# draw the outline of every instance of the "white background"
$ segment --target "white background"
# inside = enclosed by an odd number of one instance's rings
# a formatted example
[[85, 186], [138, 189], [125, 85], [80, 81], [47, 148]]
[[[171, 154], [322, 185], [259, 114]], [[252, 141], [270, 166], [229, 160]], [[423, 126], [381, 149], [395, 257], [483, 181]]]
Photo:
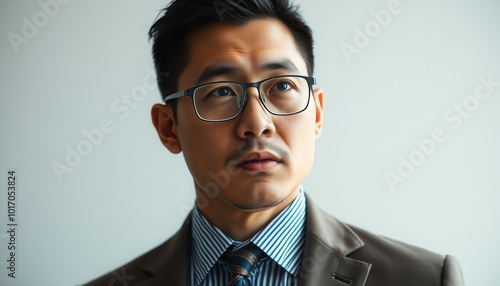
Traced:
[[[121, 96], [140, 90], [144, 79], [150, 85], [154, 80], [146, 69], [153, 67], [146, 33], [165, 1], [68, 1], [43, 24], [43, 10], [37, 1], [2, 1], [0, 5], [0, 258], [0, 285], [73, 285], [83, 283], [117, 267], [162, 242], [179, 228], [194, 199], [192, 182], [181, 155], [171, 155], [159, 141], [150, 120], [150, 106], [161, 99], [156, 88], [148, 88], [145, 99], [138, 100], [128, 114], [113, 111], [112, 106], [122, 107]], [[445, 254], [451, 254], [460, 259], [467, 285], [496, 285], [500, 235], [500, 150], [500, 86], [487, 99], [479, 101], [477, 108], [455, 129], [443, 119], [443, 114], [474, 95], [480, 76], [500, 82], [500, 2], [492, 0], [470, 1], [401, 0], [398, 11], [380, 31], [373, 29], [369, 44], [347, 59], [340, 47], [341, 43], [354, 45], [357, 27], [363, 31], [375, 19], [371, 12], [386, 9], [389, 1], [302, 1], [301, 11], [314, 32], [318, 85], [326, 91], [326, 119], [324, 133], [318, 142], [315, 165], [304, 186], [316, 203], [339, 219], [377, 233]], [[407, 159], [418, 147], [414, 141], [428, 139], [436, 128], [442, 129], [446, 137], [413, 173], [391, 190], [384, 177], [386, 171], [397, 174], [401, 156]], [[17, 279], [7, 278], [7, 169], [17, 169]], [[67, 148], [75, 149], [86, 140], [83, 131], [98, 128], [100, 121], [107, 118], [115, 128], [69, 173], [64, 173], [60, 182], [53, 169], [54, 161], [66, 165]], [[16, 48], [11, 42], [12, 33], [23, 37], [24, 16], [31, 24], [35, 15], [40, 27]]]

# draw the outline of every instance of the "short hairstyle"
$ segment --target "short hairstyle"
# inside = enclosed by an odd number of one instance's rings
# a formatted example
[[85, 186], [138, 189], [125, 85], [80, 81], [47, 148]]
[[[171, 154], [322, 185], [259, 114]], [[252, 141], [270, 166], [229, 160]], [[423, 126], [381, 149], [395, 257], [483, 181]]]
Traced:
[[[298, 7], [292, 4], [287, 0], [174, 0], [159, 12], [161, 17], [156, 20], [149, 31], [149, 39], [153, 41], [152, 54], [157, 75], [157, 80], [161, 95], [163, 99], [168, 95], [177, 91], [178, 77], [187, 65], [189, 58], [189, 48], [187, 39], [192, 32], [211, 24], [224, 23], [245, 24], [252, 20], [262, 18], [271, 18], [279, 20], [291, 31], [298, 49], [306, 64], [308, 74], [312, 76], [314, 67], [313, 42], [311, 29], [304, 21], [297, 11]], [[172, 101], [172, 107], [174, 111], [174, 117], [176, 117], [176, 102]]]

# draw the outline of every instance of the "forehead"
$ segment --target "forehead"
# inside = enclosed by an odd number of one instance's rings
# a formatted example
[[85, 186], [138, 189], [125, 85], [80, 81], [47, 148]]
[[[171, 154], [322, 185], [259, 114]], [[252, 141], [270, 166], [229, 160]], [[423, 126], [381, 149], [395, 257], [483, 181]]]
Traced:
[[215, 66], [225, 66], [233, 68], [230, 77], [249, 80], [254, 80], [273, 72], [269, 67], [276, 62], [287, 62], [296, 67], [295, 71], [290, 70], [289, 73], [298, 74], [307, 74], [306, 64], [297, 47], [293, 36], [289, 29], [280, 21], [273, 19], [256, 19], [244, 24], [233, 24], [223, 23], [210, 25], [194, 32], [188, 37], [189, 57], [188, 65], [179, 77], [179, 88], [193, 86], [206, 69]]

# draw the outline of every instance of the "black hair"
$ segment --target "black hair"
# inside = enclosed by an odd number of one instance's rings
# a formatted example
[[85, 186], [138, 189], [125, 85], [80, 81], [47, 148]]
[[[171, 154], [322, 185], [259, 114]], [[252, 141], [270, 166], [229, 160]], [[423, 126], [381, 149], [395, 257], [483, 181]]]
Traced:
[[[225, 23], [244, 24], [252, 20], [262, 18], [271, 18], [279, 20], [288, 27], [294, 37], [298, 49], [305, 61], [309, 76], [313, 74], [314, 64], [312, 32], [297, 11], [298, 7], [291, 4], [289, 0], [174, 0], [160, 11], [159, 17], [149, 30], [149, 39], [153, 40], [152, 53], [156, 71], [158, 84], [163, 100], [168, 95], [177, 91], [178, 77], [187, 65], [189, 57], [188, 43], [187, 39], [191, 33], [210, 24]], [[172, 106], [176, 118], [176, 103], [174, 99]]]

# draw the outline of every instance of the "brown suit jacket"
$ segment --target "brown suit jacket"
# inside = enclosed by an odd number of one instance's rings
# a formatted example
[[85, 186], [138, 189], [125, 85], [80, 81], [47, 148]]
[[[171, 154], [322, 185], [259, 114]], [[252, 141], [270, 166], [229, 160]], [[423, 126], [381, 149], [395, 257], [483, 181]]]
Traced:
[[[300, 278], [300, 286], [457, 286], [464, 285], [460, 266], [457, 260], [451, 256], [442, 256], [423, 249], [390, 239], [375, 235], [364, 230], [344, 224], [321, 210], [312, 203], [311, 199], [307, 196], [306, 242]], [[85, 285], [92, 286], [180, 286], [188, 285], [190, 258], [190, 243], [191, 237], [190, 216], [179, 231], [163, 244], [115, 270]]]

